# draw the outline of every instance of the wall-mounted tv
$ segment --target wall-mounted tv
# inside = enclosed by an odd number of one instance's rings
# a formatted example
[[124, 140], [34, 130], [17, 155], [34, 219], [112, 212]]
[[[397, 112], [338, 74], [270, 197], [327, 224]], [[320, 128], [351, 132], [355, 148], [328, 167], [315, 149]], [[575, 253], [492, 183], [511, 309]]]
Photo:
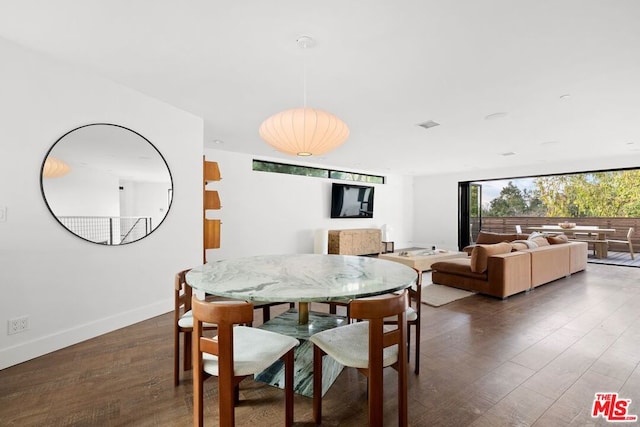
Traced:
[[331, 210], [331, 218], [373, 218], [374, 202], [374, 187], [370, 186], [364, 186], [348, 184], [332, 183]]

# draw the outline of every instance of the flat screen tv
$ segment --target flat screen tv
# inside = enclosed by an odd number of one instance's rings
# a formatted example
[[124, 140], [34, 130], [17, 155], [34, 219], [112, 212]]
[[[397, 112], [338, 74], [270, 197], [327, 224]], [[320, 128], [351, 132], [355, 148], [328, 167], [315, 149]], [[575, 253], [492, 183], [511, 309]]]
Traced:
[[374, 187], [370, 186], [365, 186], [346, 184], [332, 183], [331, 210], [331, 218], [373, 218], [374, 202]]

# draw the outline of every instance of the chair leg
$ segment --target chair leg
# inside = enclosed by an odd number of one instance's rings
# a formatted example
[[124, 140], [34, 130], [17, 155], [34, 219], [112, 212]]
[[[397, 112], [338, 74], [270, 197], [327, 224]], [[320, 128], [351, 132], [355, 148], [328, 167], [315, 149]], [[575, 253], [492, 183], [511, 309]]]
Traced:
[[286, 353], [284, 357], [285, 373], [285, 426], [289, 427], [293, 425], [294, 412], [293, 379], [294, 353], [293, 349]]
[[408, 364], [402, 364], [398, 363], [398, 367], [397, 371], [398, 377], [398, 425], [401, 427], [406, 427], [408, 424], [408, 404], [407, 381], [407, 376]]
[[179, 371], [180, 365], [179, 361], [180, 351], [180, 341], [179, 336], [180, 334], [177, 328], [177, 325], [174, 325], [174, 387], [177, 387], [179, 384]]
[[192, 366], [192, 332], [187, 330], [184, 334], [184, 371], [191, 370]]
[[203, 419], [203, 382], [204, 380], [202, 371], [198, 361], [195, 362], [196, 367], [193, 374], [193, 414], [194, 426], [199, 427], [204, 426]]
[[321, 425], [322, 411], [322, 360], [324, 353], [320, 348], [313, 344], [314, 351], [313, 352], [313, 418], [316, 425]]
[[417, 322], [415, 325], [415, 352], [414, 371], [416, 375], [419, 374], [420, 356], [420, 345], [421, 327], [420, 320], [419, 318]]
[[[382, 367], [380, 363], [378, 370], [377, 368], [371, 366], [368, 372], [368, 418], [370, 427], [383, 427], [383, 376]], [[407, 363], [402, 363], [398, 360], [398, 365], [402, 365], [406, 367]]]

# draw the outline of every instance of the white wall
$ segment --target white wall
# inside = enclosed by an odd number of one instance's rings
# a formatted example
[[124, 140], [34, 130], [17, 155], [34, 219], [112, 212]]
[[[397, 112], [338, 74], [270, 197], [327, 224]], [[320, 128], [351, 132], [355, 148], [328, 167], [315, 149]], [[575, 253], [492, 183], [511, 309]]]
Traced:
[[414, 238], [418, 246], [429, 247], [433, 245], [444, 248], [457, 249], [458, 241], [458, 182], [468, 181], [521, 177], [551, 174], [557, 174], [623, 168], [640, 168], [640, 154], [633, 154], [623, 157], [607, 157], [605, 147], [601, 158], [593, 160], [578, 159], [571, 162], [563, 161], [562, 163], [554, 162], [551, 158], [548, 162], [523, 168], [523, 167], [488, 170], [478, 170], [446, 175], [423, 176], [415, 177], [414, 186], [415, 211]]
[[[330, 219], [331, 183], [343, 181], [275, 173], [252, 171], [252, 155], [206, 149], [205, 153], [207, 160], [219, 162], [222, 180], [208, 184], [208, 188], [219, 191], [222, 208], [218, 211], [208, 211], [208, 218], [221, 218], [221, 248], [207, 251], [208, 261], [233, 257], [285, 253], [314, 253], [314, 236], [317, 230], [381, 227], [384, 223], [392, 227], [396, 248], [412, 246], [413, 229], [413, 181], [411, 177], [388, 175], [386, 184], [372, 184], [375, 188], [374, 219]], [[304, 164], [293, 157], [289, 163]], [[284, 161], [260, 157], [261, 160]]]
[[[201, 260], [202, 223], [201, 173], [203, 126], [201, 119], [121, 86], [83, 73], [22, 49], [0, 38], [0, 118], [0, 207], [7, 207], [7, 221], [0, 224], [0, 369], [97, 335], [172, 310], [173, 276], [177, 270], [199, 264]], [[92, 244], [69, 234], [50, 214], [41, 195], [39, 177], [42, 161], [51, 145], [66, 132], [79, 126], [97, 122], [120, 124], [138, 132], [154, 144], [167, 160], [174, 180], [174, 203], [163, 225], [142, 241], [119, 247], [109, 247]], [[14, 335], [7, 335], [7, 319], [29, 315], [29, 331]]]
[[104, 171], [86, 168], [77, 168], [74, 172], [61, 177], [43, 179], [42, 187], [46, 197], [46, 201], [52, 211], [58, 216], [120, 216], [120, 196], [118, 188], [119, 184], [118, 176]]

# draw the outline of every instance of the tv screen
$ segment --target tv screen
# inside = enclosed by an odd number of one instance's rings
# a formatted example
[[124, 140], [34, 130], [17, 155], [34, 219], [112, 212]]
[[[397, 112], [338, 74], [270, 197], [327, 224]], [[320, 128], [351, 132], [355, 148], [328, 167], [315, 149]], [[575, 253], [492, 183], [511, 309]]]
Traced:
[[373, 218], [374, 200], [374, 187], [333, 183], [332, 186], [331, 211], [331, 218]]

